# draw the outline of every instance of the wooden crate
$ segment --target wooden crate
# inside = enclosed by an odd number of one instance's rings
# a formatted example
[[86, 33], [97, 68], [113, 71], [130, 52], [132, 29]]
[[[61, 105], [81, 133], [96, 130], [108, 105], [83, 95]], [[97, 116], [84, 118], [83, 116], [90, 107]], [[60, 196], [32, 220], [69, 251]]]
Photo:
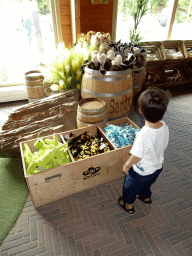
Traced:
[[187, 58], [185, 63], [181, 66], [181, 70], [184, 77], [186, 81], [187, 82], [191, 82], [192, 80], [192, 58]]
[[[165, 78], [164, 70], [165, 62], [161, 63], [157, 63], [157, 65], [149, 66], [147, 66], [146, 73], [146, 78], [144, 83], [144, 87], [146, 88], [151, 87], [159, 87], [163, 86], [163, 85], [166, 81], [166, 76]], [[150, 80], [149, 77], [149, 76], [151, 76]]]
[[[131, 146], [117, 149], [107, 137], [101, 127], [95, 125], [89, 127], [72, 130], [59, 134], [55, 134], [60, 141], [64, 142], [64, 138], [72, 132], [76, 135], [79, 135], [86, 131], [87, 131], [89, 135], [94, 135], [97, 133], [101, 134], [105, 141], [109, 143], [111, 151], [96, 155], [83, 160], [75, 161], [70, 153], [72, 163], [71, 162], [67, 164], [31, 175], [27, 174], [23, 156], [23, 146], [26, 142], [34, 153], [35, 149], [34, 144], [37, 139], [21, 142], [20, 145], [24, 174], [29, 190], [34, 206], [37, 207], [47, 204], [65, 197], [101, 184], [122, 176], [124, 175], [122, 171], [123, 164], [127, 159]], [[139, 127], [127, 118], [122, 118], [121, 122], [126, 122], [133, 125], [133, 127], [137, 128]], [[41, 138], [47, 138], [52, 139], [52, 136], [47, 136]], [[120, 121], [120, 120], [113, 120], [114, 124]], [[106, 126], [106, 123], [101, 124]]]
[[[162, 47], [165, 57], [165, 59], [170, 62], [177, 60], [181, 62], [186, 58], [186, 55], [184, 43], [182, 40], [164, 40], [166, 41], [162, 41], [163, 47], [163, 49]], [[182, 54], [182, 58], [176, 59], [169, 59], [166, 53], [166, 49], [173, 49], [177, 51], [177, 52], [181, 52]]]
[[155, 56], [159, 59], [155, 61], [147, 61], [147, 65], [151, 65], [155, 64], [156, 66], [156, 62], [162, 62], [165, 58], [166, 57], [163, 50], [162, 42], [160, 41], [156, 41], [152, 42], [151, 41], [147, 42], [141, 42], [140, 45], [146, 50], [147, 54], [152, 54], [157, 55]]

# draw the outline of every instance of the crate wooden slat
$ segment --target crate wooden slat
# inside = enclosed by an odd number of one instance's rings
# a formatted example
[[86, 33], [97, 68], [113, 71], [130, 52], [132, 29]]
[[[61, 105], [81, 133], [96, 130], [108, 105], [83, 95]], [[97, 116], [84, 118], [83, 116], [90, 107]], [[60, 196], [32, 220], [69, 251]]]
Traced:
[[190, 82], [192, 81], [192, 58], [187, 58], [185, 62], [181, 67], [181, 69], [186, 81], [187, 83], [187, 81]]
[[147, 61], [147, 65], [152, 65], [153, 63], [155, 64], [156, 62], [163, 61], [165, 59], [165, 55], [162, 47], [162, 42], [160, 41], [150, 41], [148, 42], [141, 42], [140, 44], [147, 52], [147, 54], [152, 54], [157, 55], [155, 56], [159, 59], [157, 60], [151, 61]]
[[[39, 207], [68, 196], [104, 183], [119, 177], [123, 176], [122, 168], [124, 163], [127, 159], [132, 145], [123, 148], [117, 149], [107, 137], [101, 127], [95, 125], [89, 127], [77, 129], [61, 133], [56, 135], [60, 142], [64, 142], [64, 138], [72, 132], [77, 136], [87, 131], [91, 135], [95, 135], [97, 132], [101, 134], [104, 140], [108, 142], [111, 149], [111, 151], [107, 152], [84, 159], [75, 162], [72, 157], [72, 162], [47, 170], [31, 175], [27, 175], [23, 154], [23, 144], [27, 142], [32, 152], [36, 151], [34, 144], [37, 139], [21, 142], [20, 145], [24, 174], [29, 190], [34, 206]], [[121, 118], [126, 122], [132, 124], [135, 128], [139, 127], [127, 118]], [[52, 136], [46, 136], [42, 139], [48, 138], [52, 140]], [[120, 121], [120, 119], [112, 121], [115, 123]]]
[[[192, 40], [184, 40], [183, 43], [184, 41], [185, 51], [186, 58], [192, 58]], [[191, 54], [189, 53], [191, 50]]]

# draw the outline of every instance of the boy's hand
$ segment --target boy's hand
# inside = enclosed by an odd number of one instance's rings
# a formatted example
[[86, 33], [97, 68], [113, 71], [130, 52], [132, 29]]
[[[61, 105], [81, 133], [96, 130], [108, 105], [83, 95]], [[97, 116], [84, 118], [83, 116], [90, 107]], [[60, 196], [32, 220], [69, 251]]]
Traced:
[[123, 171], [126, 175], [127, 174], [129, 170], [132, 166], [133, 165], [137, 163], [142, 159], [133, 155], [131, 155], [128, 159], [123, 166]]
[[128, 172], [130, 168], [129, 169], [126, 165], [126, 162], [123, 166], [123, 171], [126, 176]]

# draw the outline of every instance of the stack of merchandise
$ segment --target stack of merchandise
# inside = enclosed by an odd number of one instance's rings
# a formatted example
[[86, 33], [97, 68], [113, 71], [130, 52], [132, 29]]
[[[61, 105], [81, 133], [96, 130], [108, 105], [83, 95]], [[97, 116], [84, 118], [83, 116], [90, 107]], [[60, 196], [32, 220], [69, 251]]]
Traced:
[[111, 141], [117, 148], [120, 148], [131, 145], [133, 142], [136, 135], [140, 130], [141, 129], [136, 129], [134, 128], [130, 125], [126, 123], [127, 124], [122, 124], [119, 126], [111, 124], [107, 124], [107, 125], [104, 129], [105, 132], [107, 136]]
[[108, 49], [110, 50], [114, 50], [117, 54], [121, 54], [123, 58], [127, 58], [130, 54], [133, 54], [136, 58], [136, 62], [134, 68], [138, 68], [143, 67], [146, 63], [146, 50], [142, 47], [136, 44], [130, 43], [121, 43], [121, 40], [118, 41], [118, 42], [110, 44]]
[[110, 49], [107, 53], [107, 55], [104, 53], [100, 53], [96, 50], [91, 52], [91, 61], [85, 61], [85, 64], [81, 66], [81, 70], [83, 74], [84, 72], [84, 68], [87, 67], [90, 69], [97, 70], [98, 70], [102, 73], [101, 74], [105, 75], [107, 71], [117, 71], [126, 70], [132, 68], [136, 65], [136, 58], [133, 54], [129, 53], [127, 58], [123, 60], [122, 56], [120, 54], [116, 55], [115, 51], [111, 50]]
[[112, 42], [111, 37], [109, 33], [99, 32], [90, 31], [86, 34], [80, 34], [78, 39], [76, 43], [75, 44], [76, 47], [78, 45], [83, 48], [85, 47], [88, 48], [97, 49], [101, 52], [105, 52], [108, 48], [108, 47]]
[[37, 151], [33, 153], [30, 149], [28, 145], [24, 143], [23, 149], [25, 165], [27, 170], [27, 174], [29, 175], [53, 168], [70, 162], [71, 161], [67, 150], [67, 143], [63, 144], [59, 142], [57, 138], [54, 133], [53, 138], [53, 140], [47, 139], [38, 138], [34, 145], [36, 147]]
[[108, 143], [104, 142], [104, 140], [99, 134], [95, 134], [95, 137], [88, 135], [88, 132], [84, 132], [84, 133], [77, 136], [76, 135], [71, 133], [70, 135], [65, 137], [66, 142], [67, 140], [68, 146], [75, 161], [83, 159], [106, 152], [110, 151], [110, 149]]
[[182, 59], [183, 57], [183, 55], [181, 51], [177, 51], [174, 49], [165, 49], [165, 52], [168, 59]]

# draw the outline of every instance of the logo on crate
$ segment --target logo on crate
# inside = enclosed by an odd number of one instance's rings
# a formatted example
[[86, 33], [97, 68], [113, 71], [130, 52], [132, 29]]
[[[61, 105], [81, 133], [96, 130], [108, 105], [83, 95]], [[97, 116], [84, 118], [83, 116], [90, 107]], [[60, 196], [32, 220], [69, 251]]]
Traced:
[[83, 180], [96, 176], [101, 174], [99, 173], [98, 173], [100, 169], [99, 165], [98, 167], [91, 167], [87, 170], [83, 172]]

